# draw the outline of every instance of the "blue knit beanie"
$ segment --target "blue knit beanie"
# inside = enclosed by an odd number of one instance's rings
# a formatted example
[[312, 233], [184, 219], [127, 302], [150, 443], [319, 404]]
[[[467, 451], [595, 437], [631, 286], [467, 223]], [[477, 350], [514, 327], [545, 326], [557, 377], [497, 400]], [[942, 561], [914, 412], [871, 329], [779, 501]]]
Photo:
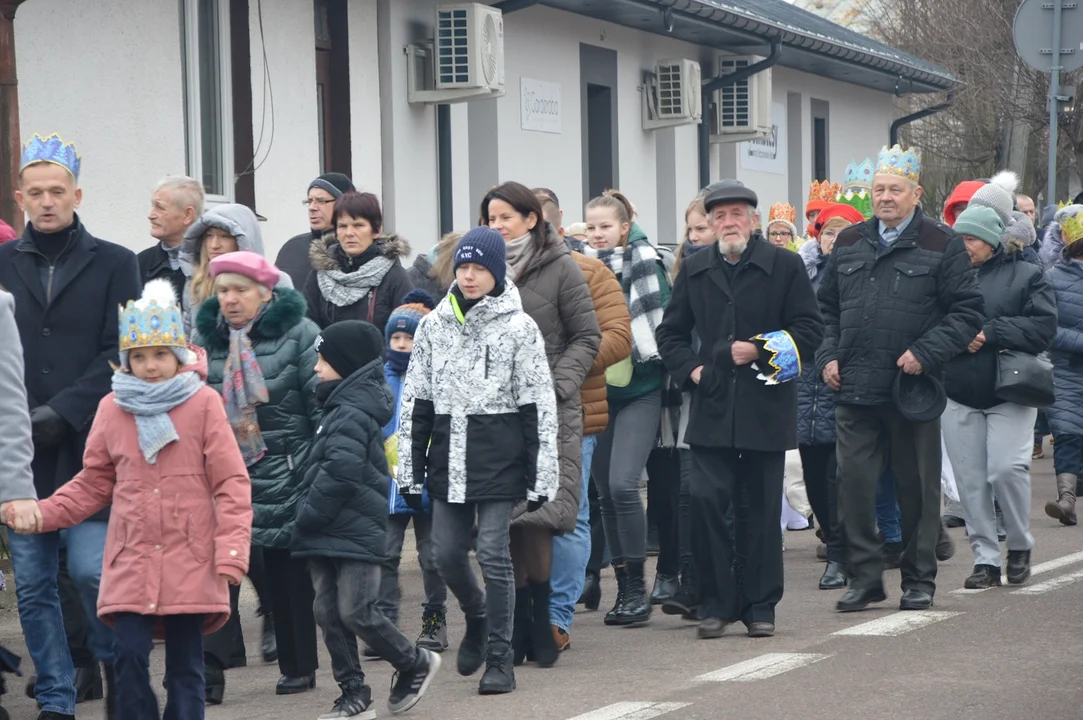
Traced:
[[472, 229], [461, 238], [456, 248], [454, 259], [454, 269], [465, 263], [473, 263], [483, 266], [491, 272], [495, 279], [497, 286], [503, 285], [506, 278], [506, 251], [505, 242], [500, 233], [485, 226], [480, 226]]
[[392, 312], [386, 325], [385, 334], [386, 343], [390, 344], [391, 338], [395, 333], [404, 332], [412, 336], [416, 334], [417, 327], [422, 317], [429, 314], [435, 307], [435, 301], [424, 289], [416, 289], [411, 291], [403, 298], [402, 304]]

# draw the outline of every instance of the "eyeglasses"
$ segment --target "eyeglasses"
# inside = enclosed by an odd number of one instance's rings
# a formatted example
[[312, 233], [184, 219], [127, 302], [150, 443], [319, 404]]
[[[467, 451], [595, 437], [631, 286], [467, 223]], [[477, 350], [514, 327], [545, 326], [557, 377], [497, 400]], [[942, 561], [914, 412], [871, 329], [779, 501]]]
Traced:
[[305, 198], [307, 199], [302, 200], [302, 205], [306, 207], [310, 206], [314, 203], [320, 206], [324, 206], [335, 202], [335, 199]]
[[822, 240], [834, 240], [837, 236], [837, 231], [831, 230], [826, 231], [821, 231], [819, 234], [819, 238]]
[[792, 238], [793, 234], [788, 231], [775, 231], [768, 234], [768, 238], [775, 239]]

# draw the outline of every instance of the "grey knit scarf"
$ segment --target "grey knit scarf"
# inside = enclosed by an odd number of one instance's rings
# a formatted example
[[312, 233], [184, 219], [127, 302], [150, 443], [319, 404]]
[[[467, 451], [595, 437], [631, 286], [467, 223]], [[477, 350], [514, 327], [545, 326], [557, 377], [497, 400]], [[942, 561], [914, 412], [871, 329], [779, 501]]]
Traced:
[[204, 384], [196, 372], [183, 372], [168, 380], [158, 383], [150, 383], [123, 372], [115, 372], [112, 381], [112, 388], [115, 395], [114, 401], [118, 407], [134, 416], [138, 435], [139, 444], [147, 464], [155, 464], [159, 452], [170, 443], [179, 440], [179, 436], [167, 412], [191, 398]]
[[505, 246], [507, 271], [508, 276], [516, 282], [520, 279], [521, 273], [525, 271], [534, 255], [533, 236], [530, 232], [522, 236], [508, 241]]
[[365, 298], [371, 290], [378, 287], [395, 262], [382, 254], [367, 262], [355, 271], [349, 273], [334, 269], [317, 271], [317, 281], [320, 292], [326, 300], [337, 307], [351, 306]]

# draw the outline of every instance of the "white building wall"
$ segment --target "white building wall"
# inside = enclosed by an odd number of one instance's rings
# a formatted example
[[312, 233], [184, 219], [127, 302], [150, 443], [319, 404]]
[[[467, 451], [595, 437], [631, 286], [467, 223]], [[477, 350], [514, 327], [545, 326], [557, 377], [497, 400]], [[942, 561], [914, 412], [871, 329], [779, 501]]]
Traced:
[[93, 0], [51, 0], [47, 2], [28, 2], [19, 8], [14, 24], [19, 83], [20, 125], [24, 141], [34, 133], [60, 133], [65, 141], [74, 142], [82, 158], [83, 201], [79, 214], [92, 234], [139, 251], [151, 243], [147, 218], [153, 187], [162, 175], [186, 172], [179, 13], [177, 0]]
[[350, 0], [347, 11], [349, 28], [351, 148], [352, 181], [359, 190], [381, 195], [383, 179], [381, 155], [381, 131], [377, 10], [377, 0]]

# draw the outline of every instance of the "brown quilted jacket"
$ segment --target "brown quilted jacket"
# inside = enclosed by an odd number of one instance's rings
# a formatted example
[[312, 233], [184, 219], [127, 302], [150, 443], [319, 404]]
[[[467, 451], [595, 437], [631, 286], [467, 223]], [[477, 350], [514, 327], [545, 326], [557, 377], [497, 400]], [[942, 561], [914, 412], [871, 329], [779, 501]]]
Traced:
[[602, 337], [598, 353], [580, 392], [584, 418], [583, 436], [597, 435], [605, 431], [608, 423], [608, 409], [605, 372], [607, 368], [628, 357], [632, 351], [630, 316], [619, 279], [599, 260], [573, 251], [572, 255], [578, 264], [587, 282]]

